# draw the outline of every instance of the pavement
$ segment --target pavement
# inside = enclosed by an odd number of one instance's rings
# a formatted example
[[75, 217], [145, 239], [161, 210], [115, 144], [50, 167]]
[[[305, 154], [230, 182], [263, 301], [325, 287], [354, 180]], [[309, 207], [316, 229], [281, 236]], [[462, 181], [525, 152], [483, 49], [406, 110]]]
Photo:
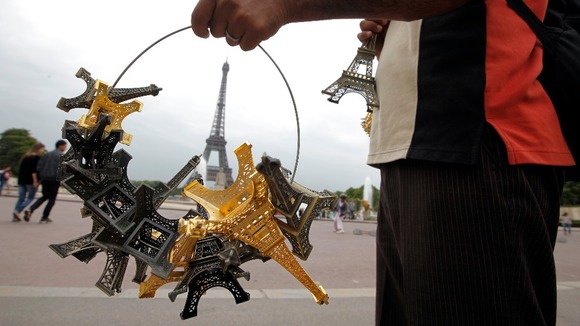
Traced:
[[[274, 261], [251, 261], [240, 266], [251, 274], [250, 281], [240, 279], [241, 286], [250, 294], [251, 300], [237, 305], [229, 292], [222, 288], [212, 288], [201, 298], [198, 308], [198, 316], [185, 320], [178, 317], [185, 303], [185, 294], [172, 303], [166, 295], [175, 285], [169, 284], [159, 289], [154, 299], [137, 299], [138, 284], [132, 283], [135, 263], [131, 259], [123, 284], [123, 291], [110, 298], [94, 286], [103, 271], [106, 256], [100, 254], [87, 264], [70, 257], [62, 259], [48, 248], [49, 244], [61, 243], [89, 233], [92, 225], [91, 220], [81, 218], [80, 211], [82, 204], [76, 196], [61, 194], [51, 214], [52, 224], [38, 224], [40, 210], [34, 214], [30, 222], [13, 223], [11, 215], [16, 199], [13, 193], [5, 192], [0, 198], [0, 236], [2, 243], [0, 250], [0, 325], [41, 325], [45, 326], [88, 325], [277, 325], [374, 325], [375, 269], [375, 238], [366, 232], [376, 230], [376, 223], [345, 221], [346, 234], [334, 234], [331, 220], [315, 220], [311, 226], [310, 240], [314, 248], [308, 260], [299, 262], [313, 279], [324, 287], [330, 295], [329, 305], [317, 305], [311, 295], [295, 278]], [[580, 232], [574, 230], [572, 236], [565, 236], [560, 232], [555, 252], [558, 282], [558, 326], [580, 325]], [[186, 202], [166, 201], [158, 212], [166, 218], [179, 218], [189, 210], [190, 204]], [[352, 232], [356, 229], [367, 231], [358, 236]]]

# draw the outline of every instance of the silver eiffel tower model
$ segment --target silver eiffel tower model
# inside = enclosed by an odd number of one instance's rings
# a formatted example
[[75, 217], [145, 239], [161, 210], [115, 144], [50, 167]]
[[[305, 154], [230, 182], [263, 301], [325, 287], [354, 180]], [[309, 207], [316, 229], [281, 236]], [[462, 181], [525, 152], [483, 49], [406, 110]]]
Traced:
[[[357, 53], [347, 70], [343, 70], [342, 76], [321, 92], [329, 96], [328, 101], [338, 104], [343, 95], [350, 93], [357, 93], [364, 97], [367, 103], [367, 115], [362, 119], [363, 121], [361, 124], [366, 133], [370, 135], [370, 128], [373, 108], [379, 108], [379, 103], [375, 88], [375, 79], [373, 76], [373, 61], [375, 57], [376, 33], [372, 37], [364, 41], [358, 49]], [[364, 73], [360, 73], [361, 66], [365, 66]]]

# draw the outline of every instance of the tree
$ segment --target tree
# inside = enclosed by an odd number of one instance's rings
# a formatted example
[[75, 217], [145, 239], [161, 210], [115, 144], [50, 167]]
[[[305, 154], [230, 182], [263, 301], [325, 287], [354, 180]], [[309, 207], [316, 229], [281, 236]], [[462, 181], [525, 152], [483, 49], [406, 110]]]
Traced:
[[30, 135], [29, 131], [25, 129], [20, 129], [13, 128], [4, 131], [0, 136], [0, 169], [9, 166], [12, 168], [12, 173], [17, 176], [19, 171], [20, 160], [23, 154], [25, 154], [38, 140]]
[[577, 182], [569, 181], [564, 183], [563, 193], [562, 196], [561, 201], [561, 205], [568, 206], [576, 205], [580, 205], [580, 182]]
[[[157, 180], [141, 180], [135, 181], [137, 180], [131, 180], [130, 182], [137, 188], [143, 184], [145, 184], [153, 188], [157, 187], [162, 182]], [[181, 196], [182, 191], [184, 187], [177, 187], [170, 192], [169, 196]]]
[[[364, 191], [364, 185], [357, 188], [349, 188], [343, 193], [347, 196], [347, 200], [353, 200], [355, 203], [357, 211], [361, 209], [361, 200], [363, 199]], [[373, 202], [372, 210], [376, 211], [378, 209], [379, 195], [379, 191], [376, 187], [372, 186], [372, 204]], [[336, 191], [336, 195], [339, 196], [344, 192]]]

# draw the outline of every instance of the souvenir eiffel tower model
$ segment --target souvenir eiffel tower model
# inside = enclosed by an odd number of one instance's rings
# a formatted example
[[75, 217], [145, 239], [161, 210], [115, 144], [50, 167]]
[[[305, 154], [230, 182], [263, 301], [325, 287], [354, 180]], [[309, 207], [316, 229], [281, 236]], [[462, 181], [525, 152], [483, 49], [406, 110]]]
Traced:
[[[321, 92], [329, 96], [328, 101], [338, 104], [343, 95], [350, 93], [357, 93], [364, 97], [367, 103], [367, 115], [362, 119], [363, 121], [361, 124], [366, 133], [370, 135], [373, 108], [378, 108], [379, 104], [375, 88], [375, 79], [373, 76], [373, 61], [375, 57], [376, 33], [371, 38], [367, 39], [363, 43], [358, 49], [357, 53], [347, 70], [343, 70], [342, 76]], [[365, 66], [364, 75], [359, 72], [361, 66]]]
[[[102, 274], [95, 285], [110, 297], [120, 292], [130, 257], [135, 259], [133, 282], [139, 283], [139, 298], [153, 298], [160, 287], [170, 283], [177, 283], [168, 296], [174, 302], [178, 295], [188, 293], [180, 318], [185, 319], [196, 316], [198, 304], [204, 294], [213, 287], [223, 287], [231, 293], [237, 304], [251, 299], [238, 281], [241, 277], [249, 281], [250, 273], [240, 267], [244, 263], [253, 260], [274, 261], [284, 268], [311, 293], [318, 304], [328, 304], [329, 296], [322, 286], [314, 282], [296, 258], [307, 260], [312, 249], [309, 238], [310, 225], [320, 212], [335, 206], [337, 196], [327, 191], [316, 192], [288, 179], [279, 160], [264, 155], [259, 164], [254, 165], [251, 143], [243, 143], [234, 151], [238, 160], [238, 177], [225, 189], [212, 190], [203, 186], [203, 180], [195, 180], [183, 189], [182, 194], [200, 204], [177, 219], [164, 217], [159, 210], [162, 204], [178, 186], [199, 164], [201, 157], [194, 155], [168, 183], [161, 182], [154, 187], [144, 184], [137, 187], [128, 178], [128, 167], [132, 156], [123, 149], [115, 150], [117, 143], [130, 144], [133, 137], [122, 129], [122, 121], [132, 113], [140, 112], [143, 104], [135, 99], [147, 95], [157, 95], [161, 89], [153, 84], [147, 87], [117, 89], [100, 80], [93, 79], [88, 71], [81, 68], [77, 74], [87, 85], [85, 92], [75, 98], [61, 98], [57, 107], [67, 112], [76, 108], [90, 109], [78, 121], [66, 120], [62, 130], [64, 138], [69, 140], [72, 148], [59, 159], [58, 178], [68, 191], [83, 200], [81, 217], [90, 217], [93, 223], [90, 232], [74, 239], [48, 246], [61, 258], [72, 256], [87, 264], [100, 253], [106, 254], [106, 261]], [[228, 66], [226, 61], [218, 106], [222, 110]], [[216, 128], [225, 152], [225, 141], [223, 137], [223, 110]]]

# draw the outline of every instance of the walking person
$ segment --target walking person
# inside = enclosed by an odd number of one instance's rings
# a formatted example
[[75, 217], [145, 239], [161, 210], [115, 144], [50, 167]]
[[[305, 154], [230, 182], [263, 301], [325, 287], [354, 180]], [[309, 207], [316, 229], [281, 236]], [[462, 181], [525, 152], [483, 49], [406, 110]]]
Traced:
[[40, 184], [37, 172], [37, 165], [41, 156], [45, 150], [45, 146], [41, 143], [37, 143], [32, 146], [30, 150], [23, 155], [20, 161], [18, 176], [18, 198], [13, 213], [13, 222], [20, 222], [21, 218], [20, 214], [34, 199], [34, 197]]
[[562, 222], [564, 235], [571, 235], [572, 218], [571, 217], [567, 212], [564, 212], [562, 216]]
[[346, 201], [346, 197], [348, 197], [344, 194], [340, 194], [340, 198], [335, 207], [334, 212], [334, 229], [335, 233], [339, 234], [343, 234], [344, 232], [343, 220], [347, 217], [348, 209], [348, 204]]
[[42, 196], [33, 203], [24, 213], [24, 219], [27, 223], [30, 219], [32, 214], [36, 210], [46, 201], [48, 201], [43, 211], [40, 223], [51, 223], [52, 221], [49, 217], [51, 210], [55, 203], [60, 186], [60, 182], [57, 178], [57, 173], [61, 157], [67, 149], [67, 143], [63, 140], [58, 140], [55, 145], [55, 149], [41, 157], [37, 165], [37, 169], [42, 185]]
[[0, 195], [1, 197], [2, 193], [4, 187], [9, 180], [11, 176], [10, 174], [11, 168], [9, 165], [8, 167], [7, 167], [0, 171]]
[[[377, 34], [377, 56], [376, 89], [381, 108], [373, 108], [367, 164], [380, 169], [381, 179], [379, 207], [377, 219], [376, 325], [555, 325], [557, 300], [555, 264], [553, 252], [559, 223], [559, 207], [565, 167], [576, 164], [564, 138], [553, 103], [538, 78], [542, 70], [543, 47], [525, 21], [503, 0], [406, 0], [294, 0], [199, 0], [191, 16], [192, 30], [200, 37], [224, 37], [227, 43], [247, 51], [273, 36], [286, 24], [310, 21], [361, 17], [359, 40], [364, 41]], [[526, 1], [535, 15], [543, 18], [547, 10], [548, 0]]]

